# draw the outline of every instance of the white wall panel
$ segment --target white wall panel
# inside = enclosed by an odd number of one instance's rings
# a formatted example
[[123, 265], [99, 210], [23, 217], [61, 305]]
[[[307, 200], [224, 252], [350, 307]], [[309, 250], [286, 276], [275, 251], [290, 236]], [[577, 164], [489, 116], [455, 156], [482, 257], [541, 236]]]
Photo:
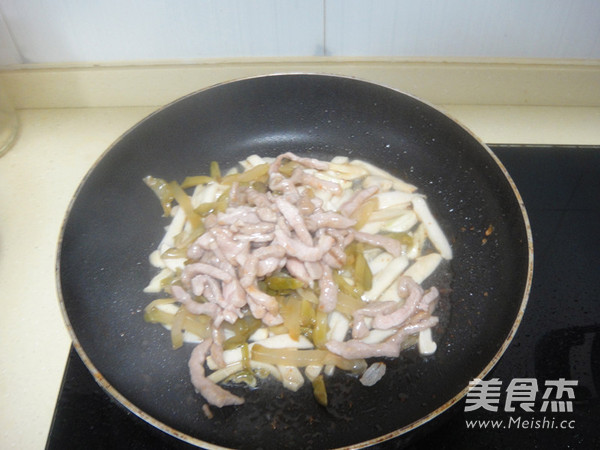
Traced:
[[229, 57], [300, 56], [482, 57], [565, 58], [600, 59], [600, 0], [0, 0], [0, 65], [26, 63], [101, 62], [172, 60], [180, 62], [188, 59]]
[[3, 16], [0, 10], [0, 64], [18, 64], [22, 62], [20, 55], [13, 41], [6, 23]]
[[[0, 0], [0, 8], [20, 54], [26, 63], [119, 61], [241, 56], [291, 56], [323, 54], [323, 0], [317, 0], [125, 0]], [[8, 63], [3, 57], [0, 63]]]
[[326, 47], [328, 55], [343, 56], [429, 56], [472, 57], [581, 58], [600, 58], [600, 1], [593, 0], [409, 0], [326, 0]]

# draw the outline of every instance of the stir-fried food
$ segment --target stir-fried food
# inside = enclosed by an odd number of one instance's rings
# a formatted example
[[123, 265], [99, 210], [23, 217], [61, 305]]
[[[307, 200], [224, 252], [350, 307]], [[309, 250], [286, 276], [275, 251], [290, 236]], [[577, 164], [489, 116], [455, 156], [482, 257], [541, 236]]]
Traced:
[[[160, 270], [145, 290], [166, 295], [150, 303], [145, 310], [145, 320], [170, 328], [173, 347], [180, 348], [187, 341], [195, 344], [188, 364], [193, 385], [209, 404], [220, 407], [241, 404], [245, 401], [222, 387], [219, 383], [232, 382], [256, 386], [259, 378], [272, 377], [294, 392], [308, 380], [319, 403], [327, 405], [327, 379], [337, 369], [356, 375], [365, 386], [372, 386], [385, 375], [385, 358], [398, 357], [401, 351], [416, 344], [422, 354], [432, 354], [437, 349], [430, 330], [439, 322], [434, 313], [440, 292], [434, 287], [424, 290], [420, 284], [434, 272], [443, 259], [452, 259], [452, 249], [422, 195], [413, 186], [364, 161], [336, 157], [330, 162], [284, 153], [275, 158], [250, 157], [224, 175], [216, 162], [212, 162], [209, 175], [187, 177], [181, 184], [147, 176], [144, 181], [158, 196], [165, 216], [171, 219], [162, 240], [149, 259]], [[366, 359], [378, 358], [369, 368]]]

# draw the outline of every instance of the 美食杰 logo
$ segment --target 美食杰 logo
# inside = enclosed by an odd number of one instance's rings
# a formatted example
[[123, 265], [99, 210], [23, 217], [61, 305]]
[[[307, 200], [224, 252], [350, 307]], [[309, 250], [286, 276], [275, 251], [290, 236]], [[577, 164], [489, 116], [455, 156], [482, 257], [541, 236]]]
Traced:
[[[466, 420], [466, 428], [486, 428], [507, 429], [511, 428], [534, 429], [575, 429], [575, 421], [554, 416], [548, 417], [548, 413], [568, 413], [573, 411], [573, 403], [575, 399], [575, 388], [578, 384], [578, 380], [567, 380], [563, 378], [555, 380], [546, 380], [543, 385], [534, 378], [515, 378], [505, 385], [497, 377], [489, 380], [474, 379], [470, 382], [465, 404], [464, 412], [470, 412], [480, 410], [492, 412], [504, 411], [511, 414], [507, 420], [503, 419]], [[533, 413], [524, 417], [522, 413]]]

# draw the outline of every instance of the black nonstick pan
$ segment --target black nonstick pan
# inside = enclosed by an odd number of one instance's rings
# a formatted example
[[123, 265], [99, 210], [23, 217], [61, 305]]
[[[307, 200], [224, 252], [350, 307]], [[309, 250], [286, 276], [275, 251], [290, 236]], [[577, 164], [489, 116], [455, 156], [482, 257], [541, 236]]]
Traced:
[[[533, 247], [526, 212], [512, 181], [493, 153], [472, 134], [437, 109], [409, 95], [365, 81], [329, 75], [289, 74], [253, 78], [221, 84], [186, 96], [151, 115], [119, 138], [90, 170], [77, 191], [66, 216], [59, 245], [57, 277], [64, 316], [77, 351], [98, 382], [126, 408], [162, 430], [198, 446], [240, 448], [330, 448], [367, 446], [408, 432], [445, 411], [467, 393], [469, 381], [485, 376], [508, 346], [524, 312], [532, 276]], [[141, 292], [156, 271], [147, 260], [161, 238], [165, 224], [158, 201], [142, 180], [147, 175], [181, 181], [188, 175], [206, 174], [213, 159], [226, 169], [251, 154], [274, 156], [286, 151], [327, 160], [338, 154], [366, 160], [419, 187], [452, 244], [455, 256], [432, 281], [443, 285], [442, 322], [434, 334], [439, 349], [433, 356], [423, 357], [410, 349], [398, 360], [389, 361], [386, 376], [372, 388], [362, 386], [355, 378], [340, 373], [327, 381], [330, 403], [326, 409], [315, 402], [309, 385], [294, 393], [283, 389], [279, 383], [264, 381], [257, 390], [237, 387], [227, 388], [245, 397], [247, 403], [238, 407], [213, 408], [214, 418], [208, 419], [202, 412], [203, 399], [195, 393], [189, 379], [187, 361], [193, 345], [173, 351], [166, 329], [144, 322], [142, 310], [154, 297]]]

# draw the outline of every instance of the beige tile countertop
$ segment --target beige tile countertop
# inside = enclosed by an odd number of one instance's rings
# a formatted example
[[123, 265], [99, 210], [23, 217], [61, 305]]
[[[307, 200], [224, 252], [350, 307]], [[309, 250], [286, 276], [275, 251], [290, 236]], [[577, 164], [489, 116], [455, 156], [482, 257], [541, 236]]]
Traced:
[[163, 64], [157, 66], [15, 67], [0, 71], [0, 79], [18, 107], [20, 130], [14, 146], [0, 160], [0, 284], [2, 292], [0, 324], [0, 448], [37, 449], [44, 448], [71, 341], [60, 312], [55, 279], [55, 261], [60, 228], [73, 194], [85, 174], [109, 146], [126, 130], [161, 106], [185, 94], [217, 82], [266, 73], [294, 71], [339, 73], [389, 85], [414, 94], [438, 106], [469, 128], [486, 143], [582, 145], [600, 145], [600, 63], [556, 62], [381, 61], [301, 60], [297, 61], [213, 61], [209, 63]]

